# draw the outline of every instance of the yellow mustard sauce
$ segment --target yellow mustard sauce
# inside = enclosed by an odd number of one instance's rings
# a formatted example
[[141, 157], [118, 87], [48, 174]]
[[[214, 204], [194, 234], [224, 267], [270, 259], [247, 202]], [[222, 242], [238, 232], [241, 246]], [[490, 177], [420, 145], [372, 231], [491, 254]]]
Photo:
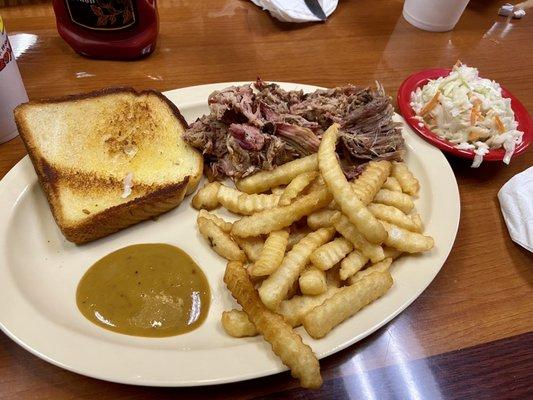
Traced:
[[107, 255], [95, 263], [84, 275], [78, 285], [76, 296], [77, 305], [82, 314], [93, 323], [115, 332], [129, 335], [149, 337], [164, 337], [182, 334], [193, 330], [200, 326], [207, 316], [210, 303], [210, 289], [206, 278], [199, 266], [182, 250], [174, 246], [166, 244], [137, 244], [120, 249]]

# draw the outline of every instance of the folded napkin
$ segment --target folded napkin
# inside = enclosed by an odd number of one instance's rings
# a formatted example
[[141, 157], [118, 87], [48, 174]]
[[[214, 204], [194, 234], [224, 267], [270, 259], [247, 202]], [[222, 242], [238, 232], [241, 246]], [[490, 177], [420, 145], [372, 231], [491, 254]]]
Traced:
[[531, 167], [513, 177], [499, 190], [498, 196], [503, 216], [512, 240], [533, 253], [533, 167]]
[[[303, 0], [250, 0], [255, 4], [265, 10], [269, 11], [272, 16], [283, 22], [294, 22], [298, 23], [320, 21], [308, 8]], [[337, 7], [338, 0], [318, 0], [326, 16], [329, 17]]]

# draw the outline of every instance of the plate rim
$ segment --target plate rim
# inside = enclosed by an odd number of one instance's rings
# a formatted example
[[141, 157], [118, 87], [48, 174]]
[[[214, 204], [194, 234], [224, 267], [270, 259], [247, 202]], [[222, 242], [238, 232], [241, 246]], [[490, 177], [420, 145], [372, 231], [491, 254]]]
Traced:
[[[412, 92], [426, 83], [430, 79], [435, 79], [447, 75], [453, 70], [449, 68], [433, 68], [419, 71], [408, 76], [401, 84], [397, 94], [397, 103], [402, 115], [413, 131], [429, 143], [443, 151], [458, 157], [465, 159], [474, 159], [475, 153], [471, 150], [467, 150], [457, 149], [450, 141], [441, 138], [435, 133], [425, 126], [421, 127], [418, 125], [420, 121], [415, 118], [415, 114], [410, 105], [410, 97]], [[517, 157], [525, 153], [533, 138], [533, 120], [525, 107], [516, 96], [513, 95], [510, 91], [500, 84], [502, 91], [502, 97], [511, 99], [511, 107], [519, 124], [518, 129], [524, 131], [522, 143], [516, 149], [512, 157]], [[491, 150], [483, 157], [483, 161], [502, 161], [505, 155], [505, 150], [503, 148]]]
[[[0, 327], [4, 333], [23, 348], [38, 357], [61, 368], [83, 375], [103, 380], [119, 383], [147, 386], [176, 387], [203, 386], [242, 381], [275, 374], [287, 370], [287, 367], [273, 368], [256, 372], [250, 372], [244, 375], [235, 376], [230, 378], [198, 380], [185, 382], [178, 379], [171, 382], [149, 382], [137, 379], [111, 377], [73, 367], [32, 347], [10, 330], [0, 318]], [[460, 218], [460, 197], [456, 178], [450, 165], [442, 153], [435, 149], [435, 154], [441, 157], [442, 165], [451, 179], [454, 200], [453, 204], [457, 217], [453, 226], [453, 239], [442, 258], [442, 262], [429, 281], [424, 286], [417, 287], [416, 294], [405, 301], [400, 305], [395, 305], [395, 311], [391, 313], [385, 318], [345, 342], [331, 348], [318, 356], [321, 359], [344, 349], [361, 340], [379, 329], [393, 319], [403, 311], [423, 293], [428, 286], [432, 283], [446, 261], [453, 246], [457, 235]], [[228, 82], [191, 86], [164, 92], [167, 97], [179, 92], [184, 93], [189, 91], [208, 90], [215, 90], [226, 86], [250, 83], [248, 80], [244, 82]], [[26, 155], [0, 180], [0, 189], [19, 171], [26, 167], [32, 167], [28, 156]], [[313, 90], [321, 88], [317, 86], [285, 82], [275, 82], [283, 85], [301, 88], [305, 90]], [[187, 104], [194, 104], [184, 102], [180, 107], [187, 107]], [[2, 230], [0, 230], [0, 239], [4, 239]], [[0, 249], [5, 244], [0, 241]]]

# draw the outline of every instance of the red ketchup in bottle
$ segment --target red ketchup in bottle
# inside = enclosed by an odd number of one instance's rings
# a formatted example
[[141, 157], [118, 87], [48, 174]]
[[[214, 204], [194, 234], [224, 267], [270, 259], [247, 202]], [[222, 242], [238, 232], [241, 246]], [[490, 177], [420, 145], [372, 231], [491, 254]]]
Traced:
[[133, 59], [149, 55], [155, 49], [159, 25], [156, 0], [53, 0], [53, 7], [55, 12], [58, 32], [63, 39], [77, 52], [88, 57], [104, 59]]

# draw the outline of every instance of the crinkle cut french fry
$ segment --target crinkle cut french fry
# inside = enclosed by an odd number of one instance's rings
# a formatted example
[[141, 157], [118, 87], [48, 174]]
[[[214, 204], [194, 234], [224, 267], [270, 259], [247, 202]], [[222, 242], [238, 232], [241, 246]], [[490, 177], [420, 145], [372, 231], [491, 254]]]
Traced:
[[230, 232], [232, 227], [232, 223], [224, 220], [216, 215], [205, 210], [206, 209], [201, 209], [199, 213], [197, 218], [201, 218], [200, 217], [208, 219], [215, 223], [218, 226], [225, 232], [228, 233]]
[[372, 203], [368, 205], [368, 208], [378, 219], [383, 220], [396, 225], [400, 227], [414, 232], [418, 232], [419, 226], [415, 223], [411, 217], [406, 215], [400, 210], [395, 207], [377, 203]]
[[250, 215], [254, 213], [275, 207], [278, 204], [280, 196], [275, 194], [248, 194], [244, 193], [239, 196], [238, 203], [242, 215]]
[[259, 257], [261, 251], [264, 245], [264, 241], [262, 237], [251, 237], [243, 238], [235, 237], [234, 239], [239, 246], [244, 252], [246, 256], [250, 262], [255, 262]]
[[287, 300], [282, 301], [277, 312], [282, 315], [287, 323], [294, 327], [301, 326], [304, 315], [310, 311], [315, 307], [323, 303], [327, 299], [331, 297], [341, 289], [330, 285], [324, 293], [314, 296], [309, 296], [305, 295], [295, 296]]
[[301, 174], [295, 177], [286, 187], [281, 196], [279, 200], [279, 205], [281, 206], [290, 204], [314, 179], [318, 176], [318, 171], [310, 171]]
[[376, 219], [359, 199], [346, 178], [338, 161], [335, 150], [339, 134], [339, 124], [333, 123], [324, 134], [321, 141], [318, 152], [318, 160], [319, 170], [327, 186], [336, 202], [343, 212], [369, 242], [380, 244], [385, 240], [386, 232]]
[[318, 189], [326, 185], [321, 175], [318, 175], [310, 184], [304, 191], [304, 193], [309, 193]]
[[391, 162], [384, 160], [380, 161], [370, 161], [363, 171], [352, 184], [352, 189], [364, 205], [369, 204], [382, 186], [390, 173], [391, 167]]
[[247, 315], [244, 311], [234, 309], [229, 311], [223, 311], [221, 319], [221, 323], [226, 333], [231, 336], [239, 338], [244, 337], [256, 336], [258, 332], [255, 326], [249, 319]]
[[247, 193], [260, 193], [280, 185], [286, 185], [297, 176], [305, 172], [317, 170], [317, 154], [312, 154], [312, 155], [294, 160], [277, 167], [270, 171], [260, 171], [237, 182], [236, 185], [238, 189]]
[[326, 188], [321, 188], [316, 191], [297, 199], [288, 206], [281, 206], [259, 212], [250, 216], [246, 216], [235, 222], [234, 223], [231, 231], [232, 235], [241, 237], [256, 236], [285, 228], [301, 218], [313, 212], [326, 206], [331, 201], [332, 197]]
[[334, 221], [339, 213], [338, 211], [329, 209], [324, 209], [315, 212], [307, 216], [307, 223], [310, 228], [314, 230], [324, 227], [332, 226]]
[[285, 187], [283, 186], [278, 186], [273, 188], [272, 187], [271, 192], [272, 194], [281, 196], [283, 193], [285, 189]]
[[389, 269], [393, 261], [393, 258], [387, 258], [366, 268], [349, 277], [347, 281], [348, 285], [352, 285], [367, 276], [373, 273], [379, 272], [381, 273], [389, 271]]
[[221, 186], [219, 182], [213, 182], [207, 183], [193, 196], [191, 203], [194, 208], [199, 209], [205, 209], [210, 210], [218, 207], [218, 191]]
[[353, 244], [355, 248], [359, 250], [373, 262], [378, 262], [384, 258], [383, 249], [381, 246], [368, 242], [348, 219], [345, 215], [341, 214], [337, 219], [334, 225], [335, 228], [339, 233]]
[[325, 273], [324, 271], [313, 266], [308, 266], [301, 274], [298, 281], [300, 290], [304, 295], [318, 295], [324, 293], [327, 289], [327, 285]]
[[296, 295], [299, 291], [299, 287], [298, 280], [296, 280], [291, 286], [288, 291], [287, 294], [286, 298], [289, 299]]
[[417, 194], [420, 187], [418, 179], [413, 175], [404, 162], [393, 161], [392, 166], [392, 170], [391, 175], [398, 180], [403, 192], [413, 196]]
[[282, 300], [286, 298], [288, 290], [297, 279], [308, 263], [311, 253], [317, 248], [328, 241], [333, 237], [335, 230], [332, 228], [322, 228], [309, 234], [299, 242], [287, 253], [280, 266], [266, 279], [262, 283], [259, 289], [259, 295], [266, 307], [272, 310], [276, 310]]
[[257, 260], [249, 270], [249, 273], [254, 276], [262, 276], [269, 275], [277, 269], [283, 260], [288, 241], [289, 234], [285, 229], [280, 231], [274, 231], [269, 234], [261, 251]]
[[403, 253], [402, 251], [392, 248], [393, 247], [384, 246], [383, 249], [385, 256], [385, 258], [390, 258], [394, 260], [402, 255]]
[[420, 214], [413, 214], [410, 216], [416, 228], [414, 231], [420, 233], [424, 232], [423, 231], [423, 222], [421, 218]]
[[303, 343], [301, 338], [281, 316], [267, 309], [260, 300], [258, 295], [252, 284], [246, 271], [240, 262], [229, 262], [224, 277], [224, 281], [233, 296], [241, 306], [258, 331], [272, 347], [273, 352], [280, 357], [281, 361], [290, 368], [293, 376], [299, 379], [302, 387], [307, 388], [320, 388], [322, 381], [318, 360], [310, 347]]
[[410, 196], [404, 193], [392, 191], [385, 189], [380, 189], [374, 198], [373, 202], [388, 205], [395, 207], [399, 209], [406, 214], [410, 213], [414, 206], [414, 202]]
[[417, 233], [408, 231], [397, 226], [384, 221], [380, 221], [388, 232], [388, 236], [385, 242], [386, 246], [392, 247], [403, 252], [414, 253], [422, 252], [430, 250], [434, 245], [434, 241], [432, 237], [427, 236]]
[[336, 266], [325, 271], [326, 275], [326, 279], [328, 287], [340, 287], [342, 282], [341, 283], [340, 274], [340, 265], [336, 265]]
[[354, 250], [349, 254], [341, 261], [339, 275], [340, 273], [340, 279], [344, 281], [345, 280], [363, 268], [369, 260], [369, 258], [361, 253], [359, 250]]
[[259, 286], [266, 277], [264, 276], [254, 276], [250, 274], [250, 269], [253, 264], [247, 264], [246, 267], [246, 269], [253, 284], [255, 288], [259, 287]]
[[387, 189], [392, 191], [401, 192], [402, 192], [402, 189], [397, 179], [391, 176], [388, 176], [382, 187], [383, 189]]
[[392, 277], [389, 272], [376, 272], [367, 276], [350, 286], [343, 287], [340, 291], [306, 314], [303, 319], [303, 325], [310, 336], [316, 339], [322, 338], [332, 329], [348, 318], [354, 315], [362, 308], [379, 298], [389, 290], [393, 283]]
[[291, 232], [290, 232], [286, 250], [288, 251], [292, 249], [292, 247], [311, 232], [311, 231], [308, 227], [302, 228], [295, 228], [291, 227]]
[[310, 257], [310, 260], [314, 266], [322, 270], [326, 270], [331, 268], [339, 262], [349, 253], [353, 250], [353, 246], [351, 242], [344, 238], [340, 237], [321, 246], [312, 253]]
[[224, 185], [221, 185], [217, 193], [218, 202], [225, 208], [230, 211], [234, 213], [238, 213], [238, 201], [239, 197], [242, 192]]
[[218, 202], [225, 208], [234, 213], [244, 215], [250, 215], [265, 210], [273, 208], [278, 204], [280, 196], [273, 194], [268, 195], [266, 194], [248, 194], [232, 188], [222, 185], [221, 185], [218, 191]]
[[198, 228], [201, 234], [205, 238], [216, 253], [228, 260], [244, 261], [246, 258], [245, 254], [231, 238], [228, 233], [225, 232], [211, 220], [201, 217], [197, 219]]

